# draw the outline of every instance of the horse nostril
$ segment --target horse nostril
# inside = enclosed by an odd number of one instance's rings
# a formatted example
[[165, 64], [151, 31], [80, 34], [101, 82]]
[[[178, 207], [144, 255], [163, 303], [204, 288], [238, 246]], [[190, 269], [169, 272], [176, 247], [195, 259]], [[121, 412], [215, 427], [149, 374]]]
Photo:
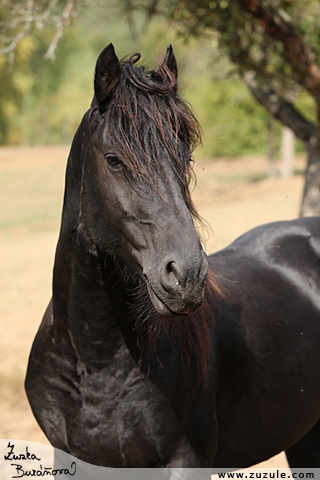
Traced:
[[177, 264], [173, 261], [171, 261], [167, 263], [166, 269], [167, 277], [172, 285], [173, 285], [177, 286], [182, 280], [182, 273], [179, 269]]
[[166, 269], [168, 274], [172, 273], [173, 271], [174, 273], [173, 264], [174, 262], [172, 261], [168, 263]]
[[163, 267], [161, 278], [161, 283], [164, 288], [167, 292], [174, 293], [175, 293], [177, 287], [180, 283], [181, 281], [181, 277], [182, 273], [180, 272], [179, 267], [174, 260], [173, 260], [168, 262], [168, 261], [164, 263], [162, 269]]

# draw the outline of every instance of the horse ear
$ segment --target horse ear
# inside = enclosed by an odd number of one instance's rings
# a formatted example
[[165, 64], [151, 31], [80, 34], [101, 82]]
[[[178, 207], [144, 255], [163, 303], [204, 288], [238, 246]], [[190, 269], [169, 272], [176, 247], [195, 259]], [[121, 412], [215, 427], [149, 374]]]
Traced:
[[178, 69], [176, 60], [171, 43], [167, 48], [165, 57], [163, 62], [174, 75], [177, 80], [178, 74]]
[[111, 94], [113, 90], [118, 84], [120, 80], [121, 68], [119, 60], [115, 52], [114, 47], [111, 42], [100, 54], [97, 60], [95, 71], [94, 86], [95, 95], [97, 99], [101, 108]]

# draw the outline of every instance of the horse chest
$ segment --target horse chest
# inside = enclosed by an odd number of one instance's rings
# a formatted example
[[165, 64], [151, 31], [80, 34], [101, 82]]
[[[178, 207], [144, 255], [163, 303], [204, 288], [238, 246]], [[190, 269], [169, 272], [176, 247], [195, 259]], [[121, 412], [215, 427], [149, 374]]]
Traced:
[[78, 393], [71, 396], [65, 391], [64, 398], [64, 411], [58, 413], [64, 417], [67, 447], [68, 452], [85, 461], [99, 465], [121, 467], [160, 466], [164, 464], [182, 435], [182, 427], [170, 403], [163, 393], [139, 373], [137, 368], [127, 371], [119, 368], [116, 370], [102, 371], [91, 374], [85, 374], [80, 377], [75, 389]]

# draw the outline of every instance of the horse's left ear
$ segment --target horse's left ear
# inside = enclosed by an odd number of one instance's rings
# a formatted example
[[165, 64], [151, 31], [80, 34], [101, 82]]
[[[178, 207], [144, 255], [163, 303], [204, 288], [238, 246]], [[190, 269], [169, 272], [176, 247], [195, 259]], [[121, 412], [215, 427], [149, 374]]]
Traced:
[[100, 108], [102, 108], [108, 99], [111, 95], [113, 90], [118, 84], [120, 80], [121, 72], [121, 68], [119, 60], [116, 54], [111, 42], [100, 54], [97, 60], [95, 72], [94, 85], [95, 95], [98, 101]]
[[178, 74], [178, 69], [176, 60], [171, 43], [167, 48], [165, 57], [163, 62], [174, 75], [177, 80]]

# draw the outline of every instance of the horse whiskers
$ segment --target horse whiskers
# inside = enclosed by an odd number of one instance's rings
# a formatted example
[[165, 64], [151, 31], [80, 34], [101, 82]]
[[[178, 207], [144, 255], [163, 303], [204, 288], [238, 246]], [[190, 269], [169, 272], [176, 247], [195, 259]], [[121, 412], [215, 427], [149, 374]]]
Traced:
[[[142, 365], [143, 359], [154, 360], [160, 364], [157, 348], [166, 341], [174, 351], [180, 356], [182, 368], [189, 376], [191, 365], [196, 365], [198, 372], [198, 385], [206, 377], [207, 363], [209, 358], [210, 336], [210, 327], [207, 323], [204, 313], [207, 301], [205, 295], [204, 307], [195, 313], [175, 321], [162, 317], [156, 312], [150, 299], [146, 282], [142, 274], [138, 272], [132, 272], [127, 266], [123, 266], [116, 256], [102, 253], [103, 257], [101, 263], [106, 271], [104, 277], [113, 280], [123, 288], [128, 309], [128, 317], [132, 330], [136, 332], [137, 345], [142, 354], [138, 365]], [[214, 275], [209, 269], [206, 295], [217, 296], [222, 295], [218, 288]], [[149, 364], [144, 364], [145, 368]]]

